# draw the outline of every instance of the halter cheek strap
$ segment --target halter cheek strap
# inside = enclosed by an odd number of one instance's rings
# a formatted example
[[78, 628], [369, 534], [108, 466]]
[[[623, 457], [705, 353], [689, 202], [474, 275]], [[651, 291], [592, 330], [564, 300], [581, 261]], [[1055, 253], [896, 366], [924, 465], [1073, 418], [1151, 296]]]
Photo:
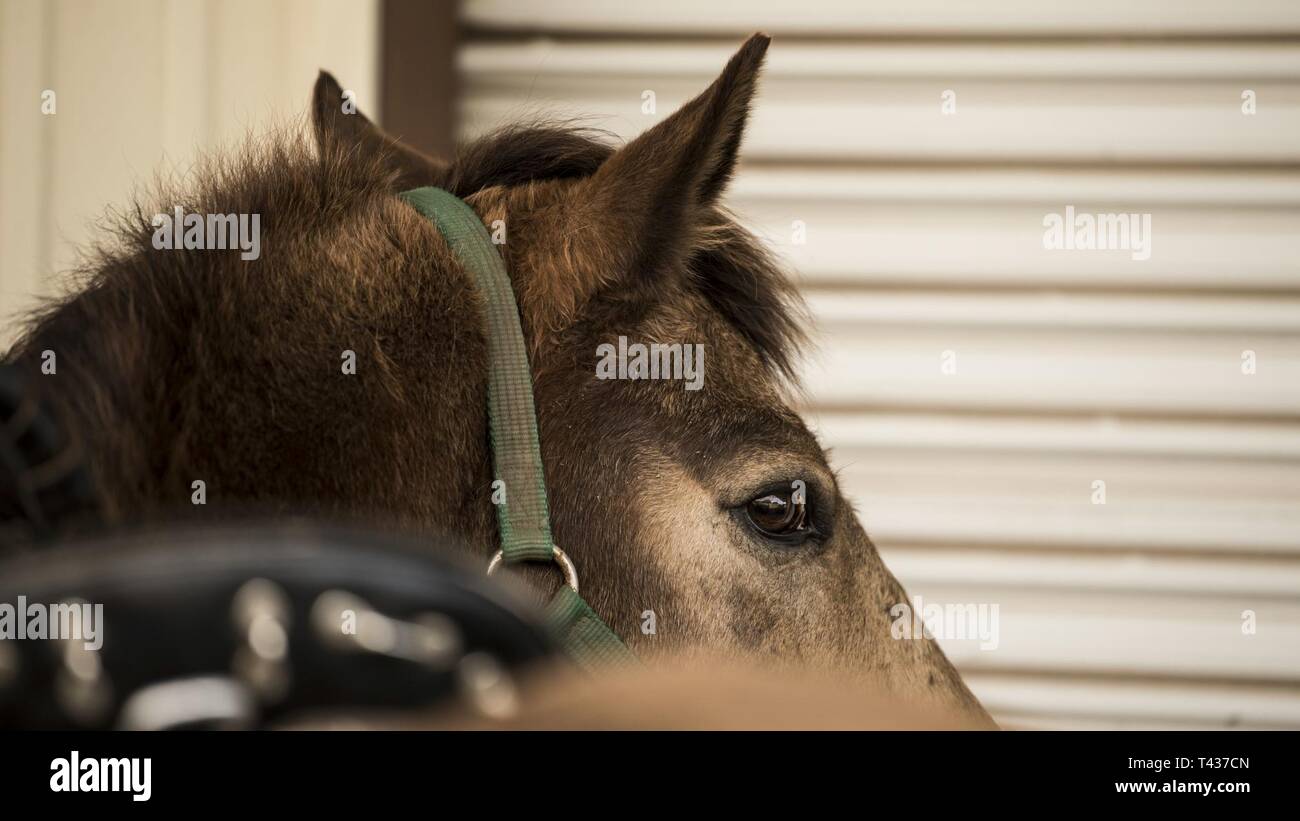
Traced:
[[489, 443], [493, 458], [494, 492], [501, 547], [489, 566], [489, 573], [500, 565], [528, 561], [555, 561], [565, 573], [565, 582], [548, 606], [548, 618], [563, 647], [580, 665], [589, 668], [606, 663], [635, 661], [634, 655], [578, 594], [577, 573], [571, 561], [554, 543], [549, 522], [549, 512], [533, 396], [530, 366], [512, 285], [503, 261], [478, 215], [463, 200], [437, 187], [422, 187], [399, 195], [433, 223], [464, 267], [473, 274], [484, 301], [489, 362], [488, 385], [488, 415]]

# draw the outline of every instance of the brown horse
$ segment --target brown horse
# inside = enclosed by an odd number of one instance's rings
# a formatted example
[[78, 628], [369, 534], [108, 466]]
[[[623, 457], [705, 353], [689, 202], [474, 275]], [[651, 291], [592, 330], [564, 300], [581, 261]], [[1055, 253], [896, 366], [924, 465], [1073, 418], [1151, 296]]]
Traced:
[[[148, 520], [191, 508], [197, 480], [205, 483], [204, 516], [229, 516], [252, 509], [352, 518], [424, 532], [449, 532], [486, 561], [497, 543], [486, 427], [486, 349], [477, 288], [435, 228], [395, 194], [417, 186], [439, 186], [466, 200], [495, 233], [512, 279], [530, 354], [554, 532], [578, 567], [588, 601], [643, 659], [698, 653], [853, 672], [893, 693], [984, 717], [981, 709], [939, 648], [929, 639], [891, 639], [891, 607], [907, 599], [840, 492], [821, 447], [790, 406], [792, 376], [802, 343], [799, 299], [773, 258], [718, 203], [732, 175], [768, 37], [748, 40], [709, 88], [659, 124], [619, 149], [572, 128], [513, 127], [468, 145], [449, 163], [428, 158], [386, 136], [360, 113], [344, 113], [341, 87], [322, 72], [313, 102], [314, 138], [279, 137], [204, 171], [194, 192], [130, 211], [67, 296], [43, 310], [5, 360], [39, 370], [47, 351], [57, 356], [57, 372], [35, 378], [83, 441], [104, 514], [112, 523]], [[261, 254], [245, 260], [238, 250], [158, 249], [153, 214], [183, 205], [188, 213], [261, 215]], [[599, 357], [622, 337], [629, 344], [701, 345], [705, 369], [699, 391], [673, 379], [598, 378]], [[539, 569], [538, 586], [559, 583]]]

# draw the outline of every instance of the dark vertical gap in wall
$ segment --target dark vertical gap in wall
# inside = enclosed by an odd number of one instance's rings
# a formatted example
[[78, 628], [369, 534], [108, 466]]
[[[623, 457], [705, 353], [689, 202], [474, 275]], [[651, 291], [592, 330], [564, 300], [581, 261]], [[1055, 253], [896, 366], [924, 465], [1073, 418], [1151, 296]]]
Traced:
[[441, 158], [450, 157], [455, 145], [458, 110], [458, 79], [456, 69], [456, 52], [459, 39], [459, 0], [383, 0], [381, 44], [382, 125], [387, 132], [412, 147]]

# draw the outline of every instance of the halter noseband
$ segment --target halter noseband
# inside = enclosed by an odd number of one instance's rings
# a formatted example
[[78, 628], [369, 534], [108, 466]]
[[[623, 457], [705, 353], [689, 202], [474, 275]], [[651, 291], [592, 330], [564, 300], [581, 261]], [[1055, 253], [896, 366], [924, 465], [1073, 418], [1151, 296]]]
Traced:
[[589, 669], [606, 663], [635, 661], [635, 656], [579, 595], [577, 572], [570, 558], [553, 542], [528, 357], [510, 278], [503, 261], [480, 218], [463, 200], [438, 187], [421, 187], [399, 195], [435, 225], [465, 269], [472, 273], [484, 300], [489, 363], [488, 386], [488, 430], [493, 462], [494, 488], [504, 489], [496, 508], [501, 547], [489, 563], [488, 574], [503, 564], [531, 561], [554, 561], [564, 571], [565, 581], [547, 607], [547, 617], [566, 651], [582, 666]]

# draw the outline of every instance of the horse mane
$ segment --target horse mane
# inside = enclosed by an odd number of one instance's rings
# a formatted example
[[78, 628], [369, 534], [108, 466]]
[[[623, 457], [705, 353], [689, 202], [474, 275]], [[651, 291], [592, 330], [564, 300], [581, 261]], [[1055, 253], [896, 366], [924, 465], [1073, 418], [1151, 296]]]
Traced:
[[[806, 312], [802, 298], [774, 255], [727, 211], [716, 207], [703, 244], [695, 249], [688, 265], [695, 287], [748, 342], [771, 370], [795, 384], [798, 350], [806, 341]], [[583, 178], [592, 175], [615, 150], [604, 132], [578, 127], [542, 123], [509, 126], [463, 146], [450, 167], [444, 187], [463, 199], [491, 186], [516, 186], [539, 180]]]
[[[198, 167], [190, 196], [171, 193], [183, 187], [160, 180], [147, 200], [159, 203], [186, 203], [190, 211], [217, 213], [274, 213], [292, 220], [299, 228], [332, 228], [340, 215], [395, 190], [397, 177], [384, 156], [344, 150], [318, 151], [302, 133], [286, 132], [248, 143], [241, 152], [206, 158]], [[771, 252], [727, 212], [718, 207], [701, 247], [694, 250], [688, 266], [694, 286], [752, 346], [770, 370], [795, 383], [798, 348], [804, 343], [805, 309], [798, 292]], [[215, 266], [188, 253], [153, 254], [151, 217], [157, 211], [138, 197], [127, 210], [110, 211], [102, 225], [110, 239], [92, 247], [65, 286], [64, 295], [35, 310], [27, 319], [28, 337], [54, 330], [53, 318], [85, 292], [100, 289], [135, 289], [140, 309], [153, 302], [162, 309], [177, 307], [176, 300], [195, 291], [182, 280], [196, 269], [210, 270]], [[529, 124], [507, 127], [461, 146], [440, 185], [463, 199], [493, 186], [512, 187], [535, 181], [588, 177], [615, 151], [604, 133], [571, 125]], [[53, 340], [61, 351], [76, 347], [79, 328], [70, 336]], [[158, 322], [161, 317], [140, 315], [138, 321]], [[5, 359], [23, 347], [21, 340]]]

